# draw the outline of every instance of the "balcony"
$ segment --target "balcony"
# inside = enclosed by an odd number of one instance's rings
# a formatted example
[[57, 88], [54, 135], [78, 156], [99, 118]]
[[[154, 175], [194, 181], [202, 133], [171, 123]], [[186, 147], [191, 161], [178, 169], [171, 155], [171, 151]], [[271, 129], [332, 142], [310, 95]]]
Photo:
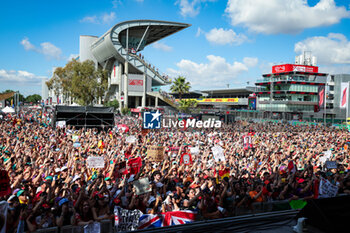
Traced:
[[[316, 101], [304, 101], [288, 100], [273, 100], [271, 103], [272, 104], [279, 104], [296, 105], [316, 105], [319, 103]], [[258, 100], [259, 104], [270, 104], [270, 101], [271, 100]]]
[[[287, 90], [273, 90], [273, 94], [291, 94], [308, 95], [316, 95], [319, 93], [316, 91], [303, 91]], [[268, 94], [269, 95], [271, 94], [270, 90], [266, 90], [267, 89], [263, 90], [257, 90], [256, 93], [258, 95], [264, 95]]]
[[[293, 84], [310, 85], [324, 85], [325, 83], [323, 82], [307, 80], [297, 79], [284, 79], [274, 78], [273, 81], [273, 83], [280, 84]], [[258, 79], [255, 84], [270, 84], [271, 80], [269, 79]]]

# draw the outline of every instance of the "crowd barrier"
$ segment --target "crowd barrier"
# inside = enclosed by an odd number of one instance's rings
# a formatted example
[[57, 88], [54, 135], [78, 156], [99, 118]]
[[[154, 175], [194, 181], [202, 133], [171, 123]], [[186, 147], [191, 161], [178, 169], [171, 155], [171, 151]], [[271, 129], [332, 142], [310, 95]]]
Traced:
[[247, 208], [246, 206], [238, 207], [235, 208], [234, 215], [237, 216], [251, 214], [263, 213], [268, 212], [281, 211], [290, 210], [291, 208], [289, 204], [288, 200], [282, 200], [282, 201], [262, 202], [254, 202], [251, 206], [251, 208]]
[[[267, 214], [274, 215], [274, 213], [293, 213], [294, 214], [296, 210], [293, 210], [290, 205], [288, 200], [283, 200], [279, 201], [261, 202], [256, 202], [252, 203], [251, 208], [247, 208], [246, 206], [236, 207], [234, 211], [234, 217], [251, 216], [259, 216], [260, 214]], [[104, 220], [100, 222], [100, 232], [94, 231], [84, 231], [85, 226], [73, 226], [69, 225], [60, 228], [56, 227], [36, 230], [35, 233], [96, 233], [112, 233], [116, 232], [113, 221], [109, 220]], [[166, 232], [172, 232], [174, 227], [170, 227], [164, 228], [165, 227], [157, 229], [162, 233], [162, 229]], [[218, 221], [228, 222], [232, 221], [232, 217], [227, 218], [217, 219], [213, 222]], [[200, 221], [196, 221], [191, 224], [198, 224], [203, 223], [201, 224], [212, 222], [209, 220], [204, 220]], [[184, 227], [176, 226], [180, 229], [188, 229], [188, 226], [182, 226]], [[347, 194], [341, 194], [337, 196], [339, 197], [349, 196]], [[325, 199], [326, 198], [321, 198], [317, 200]], [[266, 216], [262, 215], [260, 216]]]
[[99, 232], [93, 231], [85, 231], [85, 229], [87, 226], [88, 225], [82, 226], [74, 226], [70, 225], [61, 227], [62, 228], [54, 227], [44, 229], [40, 229], [34, 232], [37, 233], [114, 233], [115, 231], [115, 229], [112, 221], [108, 220], [104, 220], [100, 222], [100, 230]]

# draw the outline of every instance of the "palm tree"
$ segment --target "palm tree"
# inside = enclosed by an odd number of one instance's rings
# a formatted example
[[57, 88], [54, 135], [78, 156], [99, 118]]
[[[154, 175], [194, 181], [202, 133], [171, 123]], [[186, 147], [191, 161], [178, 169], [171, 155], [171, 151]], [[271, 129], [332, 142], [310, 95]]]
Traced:
[[186, 81], [186, 78], [182, 76], [180, 76], [174, 80], [173, 84], [170, 88], [170, 89], [173, 93], [177, 93], [179, 94], [179, 98], [181, 101], [183, 93], [188, 93], [190, 88], [191, 88], [190, 83]]

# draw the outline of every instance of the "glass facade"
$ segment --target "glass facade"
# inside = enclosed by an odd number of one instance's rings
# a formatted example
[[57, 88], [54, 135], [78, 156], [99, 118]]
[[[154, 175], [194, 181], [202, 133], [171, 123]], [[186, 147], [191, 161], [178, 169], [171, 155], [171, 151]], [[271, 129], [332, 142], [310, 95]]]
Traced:
[[[283, 101], [283, 100], [288, 101], [303, 101], [316, 102], [318, 101], [318, 97], [317, 95], [313, 95], [291, 94], [274, 94], [273, 97], [274, 100], [278, 100]], [[259, 95], [259, 100], [262, 101], [269, 101], [270, 99], [270, 95], [268, 94], [262, 94], [264, 95]]]
[[258, 110], [266, 111], [285, 112], [307, 112], [314, 111], [314, 106], [312, 105], [301, 105], [275, 104], [259, 104], [258, 106]]
[[[273, 90], [277, 91], [281, 90], [282, 91], [290, 91], [307, 92], [318, 92], [318, 86], [316, 85], [310, 85], [292, 84], [273, 84]], [[266, 86], [266, 90], [268, 91], [270, 90], [270, 86]]]
[[[265, 83], [261, 84], [257, 91], [261, 91], [265, 93], [258, 95], [258, 110], [264, 111], [281, 112], [314, 112], [315, 107], [318, 101], [318, 95], [312, 95], [307, 93], [318, 93], [318, 85], [311, 85], [307, 82], [320, 83], [325, 83], [325, 78], [327, 78], [323, 76], [311, 75], [292, 74], [288, 75], [281, 75], [272, 77], [273, 83], [273, 99], [271, 104], [269, 103], [270, 99], [270, 95], [265, 92], [269, 92], [271, 88], [270, 84]], [[258, 80], [258, 82], [271, 82], [271, 77], [263, 77], [263, 80]], [[301, 84], [283, 83], [284, 81], [288, 81], [305, 82], [305, 84]], [[283, 92], [305, 92], [305, 94], [296, 93], [294, 94]], [[278, 90], [282, 92], [277, 94]], [[289, 101], [293, 101], [295, 103], [287, 102]], [[281, 81], [282, 83], [275, 83]]]
[[[321, 80], [323, 77], [324, 76], [310, 75], [306, 75], [295, 74], [291, 75], [281, 75], [273, 77], [273, 80], [276, 81], [297, 81], [314, 82], [318, 82], [320, 78]], [[272, 77], [263, 77], [263, 80], [259, 80], [265, 82], [270, 82], [271, 78]]]

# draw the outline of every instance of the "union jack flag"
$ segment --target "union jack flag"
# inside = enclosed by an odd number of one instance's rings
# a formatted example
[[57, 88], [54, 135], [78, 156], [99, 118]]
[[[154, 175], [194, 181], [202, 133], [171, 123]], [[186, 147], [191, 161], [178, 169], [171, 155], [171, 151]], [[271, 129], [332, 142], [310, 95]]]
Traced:
[[139, 219], [139, 225], [138, 229], [146, 229], [159, 227], [163, 227], [163, 217], [161, 214], [157, 215], [151, 214], [143, 214]]
[[190, 223], [195, 221], [196, 216], [196, 212], [192, 211], [185, 210], [183, 211], [176, 211], [168, 212], [156, 215], [152, 214], [145, 214], [140, 217], [139, 221], [139, 225], [138, 229], [144, 229], [160, 227], [167, 226], [178, 225]]
[[164, 226], [168, 226], [184, 224], [190, 223], [195, 221], [196, 216], [196, 212], [187, 210], [182, 210], [184, 211], [178, 211], [166, 212], [164, 218], [164, 223], [163, 221]]

